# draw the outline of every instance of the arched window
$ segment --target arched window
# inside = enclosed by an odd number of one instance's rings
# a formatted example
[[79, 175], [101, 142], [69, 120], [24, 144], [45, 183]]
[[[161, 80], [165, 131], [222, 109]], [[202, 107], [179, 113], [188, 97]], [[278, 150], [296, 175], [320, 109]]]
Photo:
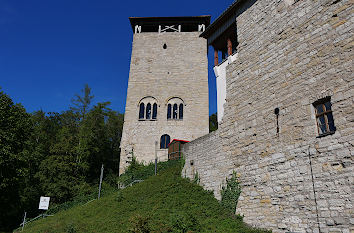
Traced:
[[146, 107], [146, 119], [150, 119], [151, 117], [151, 105], [149, 102]]
[[152, 119], [156, 119], [157, 117], [157, 104], [155, 103], [154, 102], [153, 107]]
[[184, 106], [185, 104], [182, 98], [178, 97], [173, 97], [169, 99], [168, 100], [166, 104], [168, 105], [167, 114], [167, 119], [169, 120], [173, 119], [174, 120], [183, 120], [183, 116]]
[[138, 105], [139, 111], [139, 121], [146, 120], [155, 120], [157, 119], [158, 103], [157, 99], [155, 97], [151, 96], [146, 96], [140, 100]]
[[183, 119], [183, 105], [182, 102], [179, 106], [179, 119]]
[[139, 119], [144, 119], [144, 112], [145, 108], [144, 103], [142, 103], [140, 104], [139, 115]]
[[173, 119], [177, 119], [178, 111], [178, 109], [177, 104], [174, 104], [173, 107]]
[[168, 104], [167, 118], [167, 119], [171, 119], [171, 104]]
[[165, 134], [161, 136], [160, 143], [160, 149], [164, 149], [168, 148], [168, 144], [170, 143], [170, 136], [166, 134]]

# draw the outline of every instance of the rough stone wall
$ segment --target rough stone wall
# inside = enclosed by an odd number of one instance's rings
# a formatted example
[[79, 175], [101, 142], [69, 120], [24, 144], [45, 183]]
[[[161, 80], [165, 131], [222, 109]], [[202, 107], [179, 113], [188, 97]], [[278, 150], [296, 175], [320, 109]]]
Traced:
[[[199, 32], [177, 32], [157, 33], [142, 33], [134, 34], [129, 78], [123, 132], [121, 143], [121, 157], [120, 172], [122, 173], [128, 164], [126, 163], [128, 154], [133, 148], [135, 157], [140, 161], [148, 163], [155, 159], [155, 141], [158, 141], [158, 156], [159, 160], [167, 160], [167, 149], [160, 149], [160, 137], [164, 134], [170, 135], [171, 139], [175, 139], [193, 140], [208, 133], [208, 129], [209, 125], [208, 120], [208, 80], [207, 57], [207, 47], [205, 39], [199, 37]], [[138, 119], [139, 115], [139, 101], [146, 96], [153, 96], [157, 101], [157, 119], [153, 121], [151, 120], [142, 121]], [[167, 120], [167, 101], [173, 97], [180, 97], [184, 102], [184, 109], [183, 120]], [[162, 48], [165, 43], [167, 48]]]
[[[271, 229], [275, 232], [354, 232], [353, 200], [354, 182], [353, 170], [354, 144], [354, 122], [353, 33], [353, 0], [301, 0], [294, 3], [275, 0], [258, 0], [248, 9], [236, 18], [239, 43], [237, 60], [227, 67], [227, 95], [223, 120], [219, 127], [219, 141], [223, 147], [218, 154], [201, 154], [195, 149], [193, 154], [186, 150], [185, 154], [190, 156], [187, 160], [204, 157], [205, 161], [197, 161], [194, 168], [200, 175], [201, 180], [208, 179], [204, 184], [207, 189], [216, 189], [214, 183], [220, 182], [221, 173], [215, 176], [213, 169], [205, 173], [200, 171], [217, 166], [218, 161], [214, 157], [225, 157], [225, 178], [235, 169], [242, 185], [242, 193], [236, 211], [245, 216], [244, 220], [251, 225]], [[330, 95], [336, 130], [335, 134], [318, 138], [313, 102]], [[279, 121], [280, 133], [276, 134], [276, 117], [273, 111], [277, 106], [280, 110]], [[190, 165], [186, 163], [186, 171]]]
[[219, 140], [219, 131], [214, 131], [214, 132], [199, 138], [189, 143], [183, 145], [183, 154], [185, 158], [185, 163], [186, 165], [182, 171], [182, 176], [187, 178], [194, 179], [197, 172], [199, 179], [199, 184], [206, 188], [206, 189], [214, 191], [215, 198], [221, 199], [219, 191], [222, 185], [224, 185], [225, 180], [225, 176], [229, 171], [230, 165], [226, 163], [231, 161], [225, 157], [225, 154], [219, 152], [222, 150], [222, 146]]

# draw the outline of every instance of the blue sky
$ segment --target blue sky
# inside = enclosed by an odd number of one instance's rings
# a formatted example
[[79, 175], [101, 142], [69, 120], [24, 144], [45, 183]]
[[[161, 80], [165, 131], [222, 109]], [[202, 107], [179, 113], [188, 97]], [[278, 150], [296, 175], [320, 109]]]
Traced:
[[[136, 0], [132, 1], [104, 0], [99, 1], [79, 0], [62, 0], [58, 1], [50, 0], [0, 0], [0, 86], [16, 103], [20, 103], [30, 112], [42, 109], [47, 112], [60, 112], [67, 109], [71, 104], [72, 97], [83, 89], [85, 83], [89, 84], [95, 97], [95, 102], [110, 101], [112, 109], [120, 112], [124, 112], [131, 51], [132, 33], [128, 17], [167, 16], [182, 16], [211, 15], [213, 20], [219, 15], [231, 4], [233, 0], [204, 1], [200, 0], [144, 1]], [[212, 50], [209, 50], [209, 96], [210, 114], [216, 112], [216, 100], [215, 77], [212, 71], [213, 60], [212, 55]]]

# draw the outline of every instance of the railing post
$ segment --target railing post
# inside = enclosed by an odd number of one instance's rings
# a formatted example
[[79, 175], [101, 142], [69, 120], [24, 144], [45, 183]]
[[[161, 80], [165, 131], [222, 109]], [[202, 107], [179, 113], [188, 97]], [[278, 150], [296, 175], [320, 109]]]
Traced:
[[158, 143], [159, 142], [155, 141], [155, 176], [157, 173], [157, 147]]
[[99, 188], [98, 199], [100, 199], [101, 189], [102, 182], [103, 176], [104, 165], [102, 163], [100, 178]]

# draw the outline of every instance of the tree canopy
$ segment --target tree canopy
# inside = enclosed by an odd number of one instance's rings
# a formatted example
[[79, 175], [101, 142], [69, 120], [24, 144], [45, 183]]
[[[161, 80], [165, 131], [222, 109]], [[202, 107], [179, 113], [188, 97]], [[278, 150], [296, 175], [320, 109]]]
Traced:
[[39, 196], [51, 196], [51, 205], [58, 204], [71, 200], [76, 196], [86, 192], [93, 186], [97, 185], [101, 164], [105, 165], [105, 178], [118, 176], [120, 150], [119, 145], [122, 132], [123, 120], [123, 115], [109, 108], [110, 102], [99, 103], [92, 105], [93, 97], [90, 86], [86, 85], [81, 95], [76, 94], [72, 101], [73, 106], [69, 106], [67, 110], [60, 113], [37, 111], [30, 114], [19, 104], [14, 104], [10, 97], [1, 90], [0, 95], [0, 209], [0, 231], [9, 231], [18, 226], [25, 210], [30, 218], [38, 214]]

